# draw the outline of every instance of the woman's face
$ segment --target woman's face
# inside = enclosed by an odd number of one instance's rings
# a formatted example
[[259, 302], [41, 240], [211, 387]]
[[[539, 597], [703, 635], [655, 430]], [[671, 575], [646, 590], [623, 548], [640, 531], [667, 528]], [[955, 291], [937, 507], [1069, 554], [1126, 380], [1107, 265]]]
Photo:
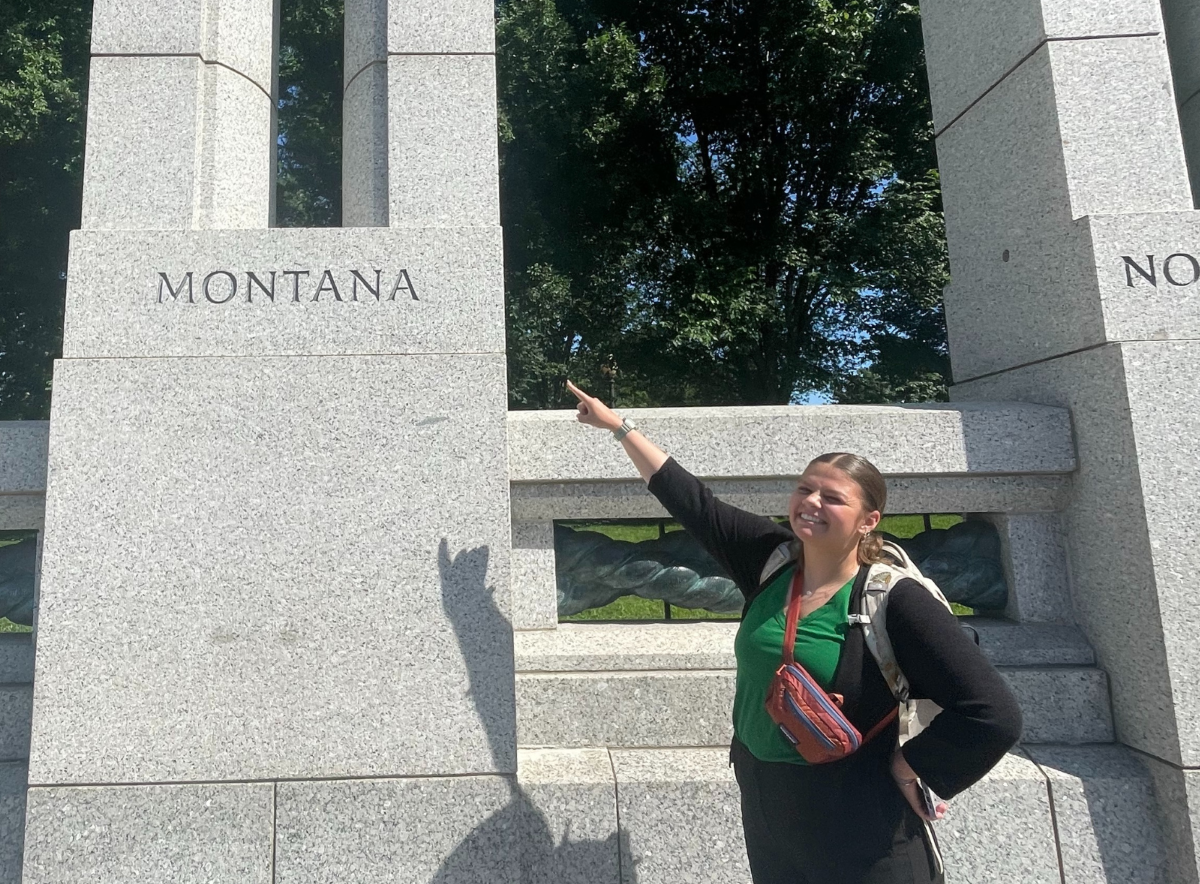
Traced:
[[875, 529], [881, 515], [878, 511], [868, 510], [863, 502], [861, 488], [842, 470], [829, 464], [818, 463], [810, 466], [799, 479], [789, 503], [789, 523], [794, 533], [805, 543], [841, 550], [855, 547], [863, 534]]

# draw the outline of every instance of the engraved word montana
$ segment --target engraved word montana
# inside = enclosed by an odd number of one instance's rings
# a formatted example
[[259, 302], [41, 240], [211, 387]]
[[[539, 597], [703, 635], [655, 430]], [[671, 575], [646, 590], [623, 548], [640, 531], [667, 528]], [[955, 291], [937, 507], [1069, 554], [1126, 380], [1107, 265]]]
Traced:
[[203, 276], [191, 271], [185, 272], [174, 281], [168, 273], [158, 272], [157, 303], [183, 302], [191, 304], [207, 302], [218, 305], [228, 304], [241, 297], [247, 303], [265, 300], [276, 302], [277, 283], [282, 276], [280, 300], [294, 303], [319, 301], [323, 298], [339, 302], [359, 300], [360, 290], [364, 301], [373, 296], [376, 301], [395, 301], [398, 293], [406, 293], [414, 301], [420, 300], [406, 268], [399, 270], [390, 286], [385, 284], [383, 271], [325, 271], [294, 270], [236, 273], [225, 270], [216, 270]]

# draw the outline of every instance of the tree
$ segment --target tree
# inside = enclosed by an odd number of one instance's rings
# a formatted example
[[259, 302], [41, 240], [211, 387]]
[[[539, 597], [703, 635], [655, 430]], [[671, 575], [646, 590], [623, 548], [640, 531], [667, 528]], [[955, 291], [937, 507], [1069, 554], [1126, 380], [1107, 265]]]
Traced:
[[279, 97], [278, 106], [279, 156], [277, 174], [276, 225], [282, 227], [336, 227], [341, 225], [341, 151], [344, 5], [342, 0], [288, 0], [280, 5]]
[[561, 378], [568, 370], [588, 378], [611, 352], [622, 366], [622, 403], [784, 403], [814, 388], [847, 398], [886, 392], [874, 377], [915, 396], [941, 396], [946, 360], [940, 299], [947, 264], [917, 8], [898, 0], [762, 0], [751, 5], [719, 0], [504, 0], [499, 17], [503, 184], [510, 311], [510, 383], [515, 407], [562, 405]]
[[45, 419], [49, 412], [49, 390], [53, 360], [60, 354], [69, 231], [80, 226], [85, 89], [88, 68], [91, 3], [86, 0], [63, 0], [50, 4], [27, 0], [0, 0], [0, 419]]

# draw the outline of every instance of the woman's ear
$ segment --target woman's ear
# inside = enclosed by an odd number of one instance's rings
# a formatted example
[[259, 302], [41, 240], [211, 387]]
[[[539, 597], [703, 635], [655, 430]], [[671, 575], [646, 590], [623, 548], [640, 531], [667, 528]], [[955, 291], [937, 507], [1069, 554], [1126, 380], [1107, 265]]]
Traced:
[[863, 533], [868, 534], [877, 528], [882, 516], [881, 511], [870, 511], [865, 517], [859, 529], [865, 529]]

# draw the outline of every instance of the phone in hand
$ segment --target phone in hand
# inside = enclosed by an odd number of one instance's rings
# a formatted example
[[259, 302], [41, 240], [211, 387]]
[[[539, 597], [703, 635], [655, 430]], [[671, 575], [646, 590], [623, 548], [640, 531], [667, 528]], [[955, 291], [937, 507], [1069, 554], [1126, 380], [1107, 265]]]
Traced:
[[928, 820], [937, 820], [937, 806], [938, 800], [932, 791], [924, 782], [918, 781], [918, 795], [923, 812]]

